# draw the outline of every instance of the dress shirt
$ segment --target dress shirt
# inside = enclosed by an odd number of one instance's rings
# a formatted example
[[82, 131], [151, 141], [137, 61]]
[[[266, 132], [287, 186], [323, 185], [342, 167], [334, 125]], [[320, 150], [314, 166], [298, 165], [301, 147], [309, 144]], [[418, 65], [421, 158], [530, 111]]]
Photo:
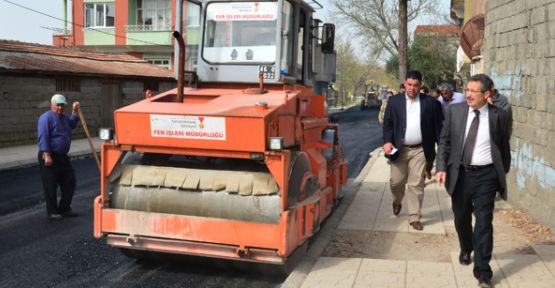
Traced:
[[71, 137], [72, 131], [77, 125], [79, 118], [73, 114], [69, 117], [63, 114], [59, 115], [51, 110], [41, 115], [38, 121], [38, 141], [39, 151], [44, 152], [53, 152], [63, 154], [67, 154], [69, 151], [71, 143]]
[[448, 111], [448, 107], [453, 104], [464, 102], [465, 102], [465, 98], [463, 94], [458, 92], [454, 92], [454, 90], [451, 98], [449, 101], [445, 101], [441, 95], [438, 99], [438, 100], [441, 104], [443, 112], [444, 118], [445, 120], [447, 117]]
[[[489, 124], [489, 112], [488, 105], [486, 104], [479, 109], [480, 112], [479, 117], [479, 123], [475, 146], [472, 155], [472, 159], [470, 165], [485, 165], [492, 164], [493, 162], [491, 154], [490, 129]], [[474, 109], [469, 106], [469, 110], [466, 124], [465, 141], [469, 131], [472, 121], [475, 116]]]
[[414, 145], [421, 144], [422, 142], [421, 124], [420, 113], [421, 108], [420, 105], [419, 95], [417, 95], [414, 100], [413, 100], [406, 96], [406, 128], [405, 132], [404, 145]]

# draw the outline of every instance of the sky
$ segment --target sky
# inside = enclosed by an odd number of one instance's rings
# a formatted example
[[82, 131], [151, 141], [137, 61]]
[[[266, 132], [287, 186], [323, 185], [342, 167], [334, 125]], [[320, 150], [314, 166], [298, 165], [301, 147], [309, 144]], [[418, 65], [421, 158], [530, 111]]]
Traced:
[[[4, 0], [0, 0], [0, 39], [9, 40], [16, 40], [25, 42], [45, 44], [52, 44], [52, 35], [54, 32], [46, 28], [64, 28], [64, 22], [21, 8], [9, 3]], [[58, 18], [63, 20], [63, 6], [64, 0], [7, 0], [16, 3]], [[68, 7], [70, 7], [72, 2], [68, 0]], [[67, 17], [71, 17], [69, 12]]]
[[[9, 1], [33, 9], [57, 18], [63, 19], [63, 6], [64, 0], [0, 0], [0, 39], [15, 40], [33, 43], [48, 44], [52, 44], [52, 35], [54, 32], [48, 28], [64, 28], [64, 22], [14, 5], [5, 1]], [[316, 17], [326, 22], [330, 22], [329, 12], [332, 7], [333, 0], [318, 0], [325, 8], [316, 11]], [[450, 0], [439, 0], [441, 5], [442, 14], [448, 14]], [[67, 0], [67, 6], [71, 8], [72, 0]], [[71, 18], [71, 13], [67, 13], [70, 20]], [[424, 24], [428, 20], [422, 20]], [[68, 28], [72, 27], [68, 24]]]

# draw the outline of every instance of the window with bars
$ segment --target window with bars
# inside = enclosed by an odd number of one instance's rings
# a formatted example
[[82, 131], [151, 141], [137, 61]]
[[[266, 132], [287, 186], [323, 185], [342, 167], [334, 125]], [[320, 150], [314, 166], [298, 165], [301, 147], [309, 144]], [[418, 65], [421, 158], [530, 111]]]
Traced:
[[85, 3], [84, 6], [85, 27], [89, 27], [93, 28], [98, 27], [114, 27], [115, 19], [115, 14], [114, 3]]
[[78, 79], [70, 78], [57, 78], [56, 81], [56, 92], [80, 92], [80, 82]]
[[163, 31], [167, 30], [171, 30], [171, 0], [137, 0], [137, 25], [143, 25], [144, 30]]

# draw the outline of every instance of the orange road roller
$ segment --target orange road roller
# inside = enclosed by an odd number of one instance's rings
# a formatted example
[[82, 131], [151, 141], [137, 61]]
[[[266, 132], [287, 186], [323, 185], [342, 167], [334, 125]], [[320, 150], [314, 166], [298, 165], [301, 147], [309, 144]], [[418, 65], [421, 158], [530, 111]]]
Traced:
[[[322, 223], [331, 213], [347, 180], [347, 165], [338, 142], [338, 125], [328, 122], [326, 99], [330, 85], [335, 79], [334, 26], [312, 18], [316, 2], [279, 0], [260, 2], [238, 1], [177, 1], [176, 19], [181, 19], [174, 34], [178, 54], [176, 68], [177, 88], [154, 96], [149, 95], [143, 100], [114, 111], [114, 129], [101, 129], [99, 134], [102, 139], [100, 193], [94, 200], [94, 236], [106, 238], [108, 244], [128, 252], [145, 251], [192, 255], [275, 264], [283, 264], [296, 252], [305, 252], [308, 239], [318, 231]], [[186, 23], [192, 19], [196, 19], [196, 23]]]

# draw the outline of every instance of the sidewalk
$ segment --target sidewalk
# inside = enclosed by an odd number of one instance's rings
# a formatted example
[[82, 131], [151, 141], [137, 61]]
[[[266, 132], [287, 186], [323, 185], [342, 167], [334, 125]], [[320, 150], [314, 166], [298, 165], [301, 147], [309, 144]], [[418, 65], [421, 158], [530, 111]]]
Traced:
[[[37, 165], [37, 159], [38, 147], [35, 143], [31, 145], [17, 146], [4, 148], [0, 148], [0, 171], [21, 168]], [[91, 150], [86, 138], [82, 139], [77, 139], [72, 141], [71, 148], [69, 154], [71, 158], [83, 157], [91, 154]], [[101, 140], [97, 138], [93, 138], [93, 144], [96, 150], [100, 151]]]
[[[454, 227], [449, 195], [433, 181], [427, 181], [423, 209], [424, 231], [415, 231], [408, 223], [406, 200], [399, 216], [394, 216], [391, 208], [392, 198], [388, 183], [390, 168], [380, 149], [376, 149], [373, 153], [365, 174], [355, 181], [354, 188], [350, 192], [352, 199], [344, 199], [345, 211], [336, 210], [340, 214], [334, 227], [333, 215], [324, 226], [331, 225], [333, 232], [316, 236], [324, 238], [323, 252], [310, 262], [311, 247], [307, 255], [283, 284], [282, 287], [320, 288], [331, 287], [402, 287], [412, 288], [455, 287], [465, 288], [479, 286], [472, 274], [472, 265], [464, 266], [458, 263], [459, 246]], [[494, 219], [494, 254], [490, 264], [494, 270], [493, 283], [495, 287], [555, 287], [555, 236], [548, 231], [540, 229], [541, 225], [533, 222], [527, 226], [522, 224], [523, 219], [530, 219], [522, 212], [511, 207], [505, 201], [497, 201]], [[524, 229], [530, 226], [534, 229]]]

